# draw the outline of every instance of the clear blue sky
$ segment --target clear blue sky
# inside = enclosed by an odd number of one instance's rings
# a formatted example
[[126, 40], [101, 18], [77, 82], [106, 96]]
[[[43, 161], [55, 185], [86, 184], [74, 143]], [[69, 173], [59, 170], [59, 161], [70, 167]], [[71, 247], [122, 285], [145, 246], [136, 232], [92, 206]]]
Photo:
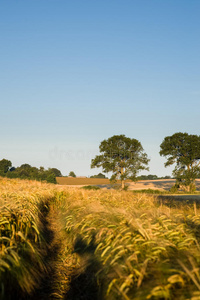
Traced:
[[122, 134], [140, 141], [151, 160], [149, 173], [161, 176], [171, 174], [171, 168], [164, 168], [165, 159], [159, 156], [159, 146], [164, 137], [180, 131], [199, 135], [200, 119], [200, 0], [194, 0], [76, 0], [1, 0], [0, 5], [0, 91], [1, 107], [0, 130], [0, 159], [5, 158], [10, 159], [15, 167], [27, 162], [33, 166], [56, 167], [66, 176], [72, 169], [78, 175], [90, 175], [100, 173], [99, 169], [90, 169], [91, 158], [98, 154], [98, 146], [102, 140], [116, 134]]

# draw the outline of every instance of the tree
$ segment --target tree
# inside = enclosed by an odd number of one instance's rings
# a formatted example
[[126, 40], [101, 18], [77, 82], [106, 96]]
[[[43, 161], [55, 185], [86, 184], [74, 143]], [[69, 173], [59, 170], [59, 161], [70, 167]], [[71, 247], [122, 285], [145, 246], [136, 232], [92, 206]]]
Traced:
[[137, 178], [140, 180], [156, 180], [159, 178], [157, 177], [159, 176], [150, 174], [148, 175], [142, 175]]
[[49, 168], [49, 169], [55, 176], [56, 177], [61, 177], [62, 176], [61, 171], [56, 168]]
[[11, 161], [10, 161], [6, 159], [2, 159], [1, 161], [0, 159], [0, 174], [1, 176], [5, 176], [9, 169], [12, 165]]
[[56, 184], [57, 182], [56, 183], [56, 178], [54, 174], [52, 173], [50, 173], [46, 178], [46, 179], [48, 183], [52, 183]]
[[72, 171], [70, 171], [69, 174], [70, 177], [76, 177], [75, 173]]
[[19, 167], [22, 169], [30, 169], [31, 167], [31, 165], [26, 163], [24, 164], [23, 164]]
[[200, 136], [196, 135], [190, 135], [187, 133], [183, 133], [179, 132], [165, 138], [159, 147], [161, 148], [160, 153], [161, 156], [165, 156], [167, 158], [167, 162], [165, 163], [165, 167], [175, 164], [175, 169], [173, 170], [173, 174], [176, 179], [176, 183], [175, 187], [179, 188], [180, 186], [184, 186], [187, 190], [191, 191], [195, 191], [195, 180], [200, 173]]
[[171, 176], [165, 175], [167, 176], [161, 177], [159, 178], [161, 179], [172, 179]]
[[99, 150], [102, 154], [97, 156], [92, 160], [91, 164], [91, 168], [98, 167], [102, 167], [104, 172], [106, 173], [111, 171], [113, 174], [109, 180], [114, 181], [117, 179], [121, 180], [122, 190], [125, 186], [124, 180], [127, 179], [136, 180], [137, 173], [141, 170], [148, 170], [148, 167], [147, 167], [149, 160], [146, 153], [143, 152], [143, 148], [141, 144], [138, 140], [129, 138], [124, 135], [115, 135], [105, 140], [100, 143]]
[[90, 178], [96, 178], [107, 179], [107, 178], [104, 174], [100, 173], [97, 175], [90, 176]]

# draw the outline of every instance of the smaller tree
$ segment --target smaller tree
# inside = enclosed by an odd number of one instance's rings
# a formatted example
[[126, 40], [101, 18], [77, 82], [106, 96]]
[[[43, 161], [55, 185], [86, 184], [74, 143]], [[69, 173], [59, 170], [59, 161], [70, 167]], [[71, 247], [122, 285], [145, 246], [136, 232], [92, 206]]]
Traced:
[[92, 159], [91, 168], [98, 167], [102, 167], [105, 173], [110, 172], [114, 173], [109, 180], [114, 181], [117, 179], [121, 180], [121, 185], [123, 189], [125, 186], [125, 179], [136, 180], [136, 176], [140, 170], [148, 170], [148, 167], [147, 167], [149, 160], [146, 153], [143, 152], [143, 148], [141, 144], [137, 139], [133, 139], [129, 138], [124, 135], [115, 135], [105, 140], [100, 143], [99, 150], [101, 154]]
[[90, 176], [90, 178], [97, 178], [106, 179], [107, 178], [104, 174], [100, 173], [97, 175]]
[[171, 136], [167, 136], [161, 144], [160, 147], [161, 148], [160, 153], [161, 156], [165, 156], [167, 158], [167, 162], [165, 163], [165, 167], [175, 164], [175, 169], [173, 170], [173, 174], [176, 179], [175, 187], [180, 188], [178, 187], [183, 186], [189, 191], [195, 191], [195, 180], [200, 172], [200, 136], [195, 135], [191, 135], [184, 133], [179, 132], [174, 134]]
[[2, 159], [1, 161], [0, 159], [0, 175], [2, 176], [6, 176], [6, 172], [7, 173], [9, 169], [12, 165], [11, 161], [10, 161], [6, 159]]
[[140, 180], [156, 180], [159, 178], [157, 177], [159, 176], [150, 174], [148, 175], [142, 175], [137, 178]]
[[76, 177], [75, 173], [72, 171], [70, 171], [69, 174], [70, 177]]

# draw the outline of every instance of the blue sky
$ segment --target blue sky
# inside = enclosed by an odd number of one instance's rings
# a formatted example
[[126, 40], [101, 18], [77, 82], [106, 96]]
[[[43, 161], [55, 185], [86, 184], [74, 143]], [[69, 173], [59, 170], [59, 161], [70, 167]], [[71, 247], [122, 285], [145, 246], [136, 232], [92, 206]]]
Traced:
[[116, 134], [124, 134], [129, 137], [138, 139], [142, 144], [145, 151], [151, 159], [149, 173], [161, 176], [170, 175], [172, 168], [164, 168], [165, 159], [159, 156], [159, 146], [165, 137], [179, 131], [199, 135], [200, 112], [200, 1], [196, 0], [100, 0], [72, 0], [1, 0], [0, 5], [0, 91], [1, 107], [0, 130], [0, 159], [5, 158], [10, 159], [15, 167], [27, 162], [33, 166], [56, 167], [66, 176], [72, 169], [78, 175], [92, 175], [102, 171], [98, 169], [90, 169], [91, 158], [98, 154], [98, 146], [102, 140]]

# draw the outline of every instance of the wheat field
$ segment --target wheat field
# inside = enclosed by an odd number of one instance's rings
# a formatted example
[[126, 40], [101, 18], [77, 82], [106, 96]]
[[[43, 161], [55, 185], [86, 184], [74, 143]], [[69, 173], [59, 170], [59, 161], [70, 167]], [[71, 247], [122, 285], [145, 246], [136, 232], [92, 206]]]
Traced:
[[0, 179], [0, 299], [4, 300], [21, 299], [107, 299], [111, 300], [118, 299], [134, 300], [143, 299], [186, 299], [196, 300], [200, 299], [200, 274], [199, 270], [200, 262], [200, 208], [198, 203], [187, 201], [161, 200], [155, 196], [144, 194], [136, 194], [129, 191], [104, 190], [90, 191], [78, 188], [72, 189], [66, 187], [32, 181]]

